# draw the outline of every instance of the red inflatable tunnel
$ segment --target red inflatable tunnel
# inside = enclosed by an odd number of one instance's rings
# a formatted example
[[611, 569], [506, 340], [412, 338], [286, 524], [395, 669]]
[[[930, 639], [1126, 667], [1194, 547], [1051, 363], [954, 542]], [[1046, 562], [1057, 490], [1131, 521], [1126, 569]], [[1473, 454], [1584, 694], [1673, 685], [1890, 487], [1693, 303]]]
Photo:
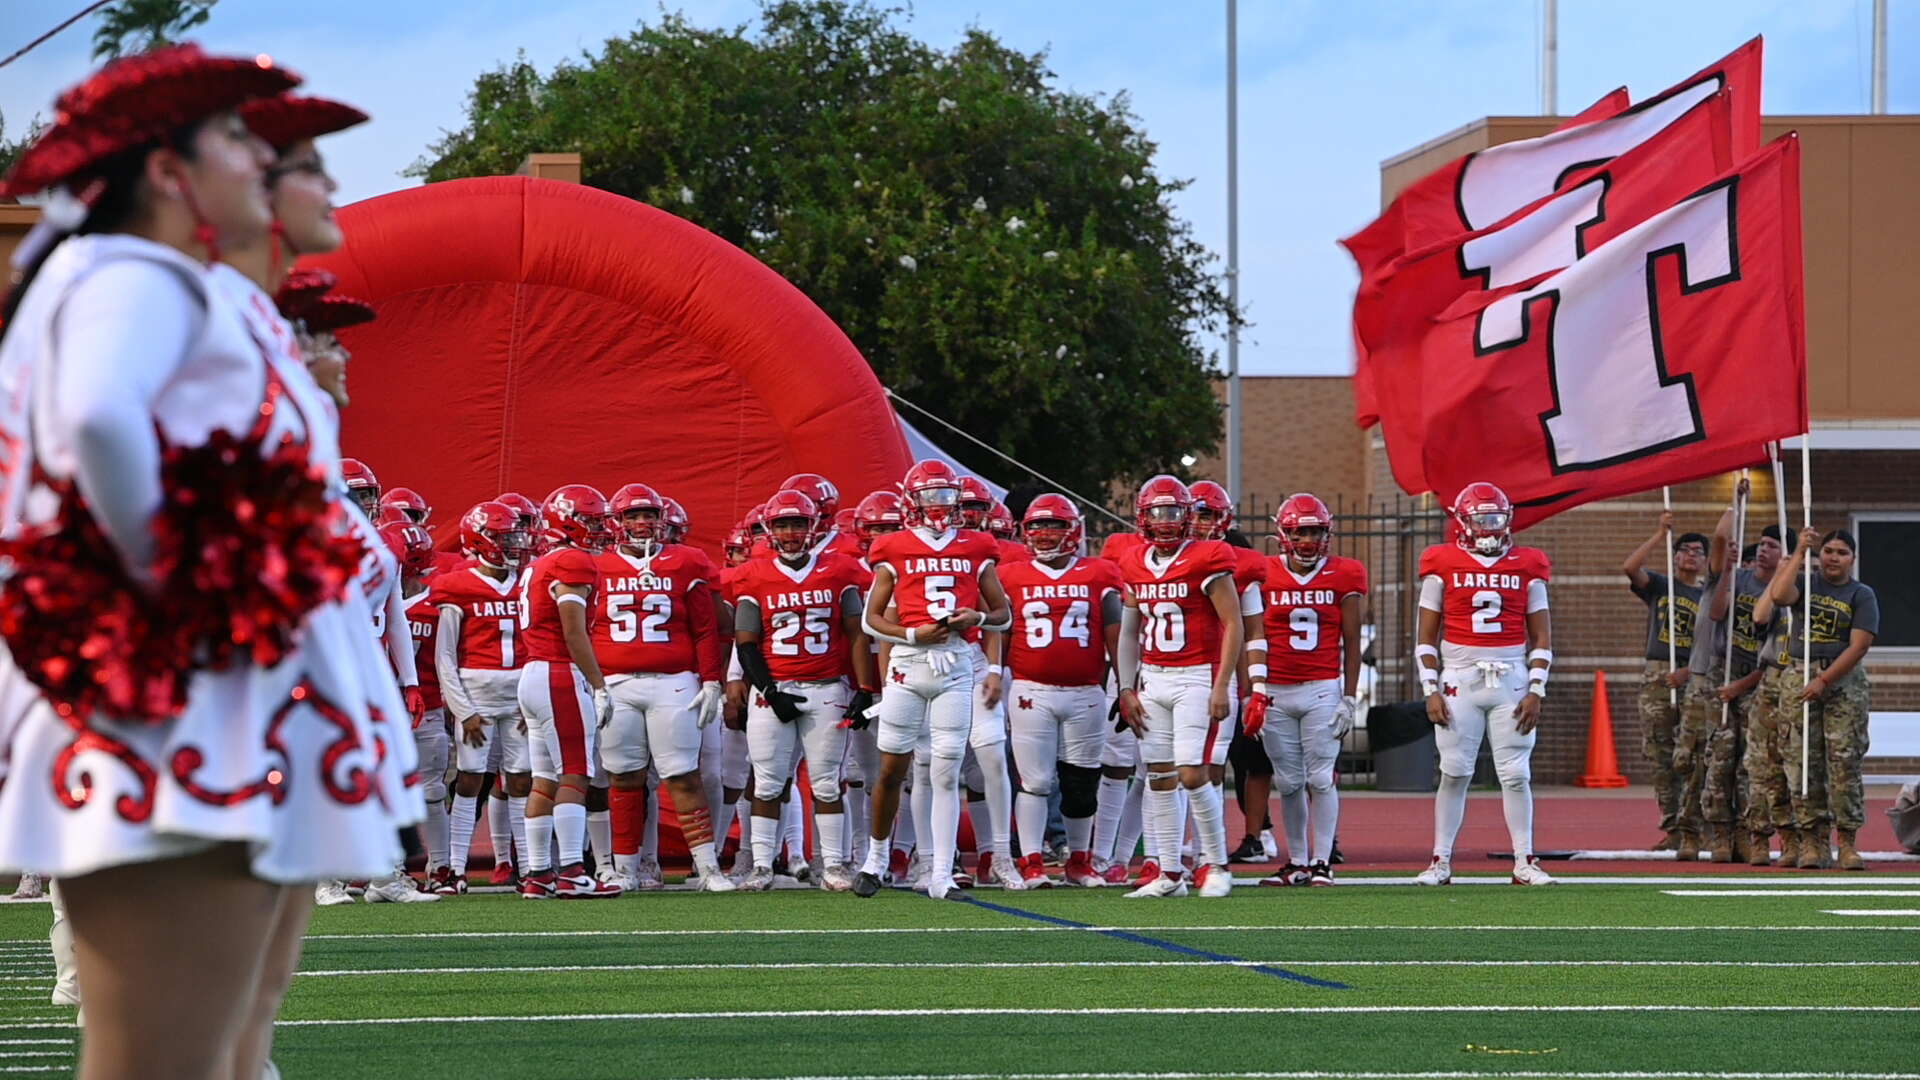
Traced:
[[510, 489], [538, 500], [564, 482], [588, 482], [609, 493], [622, 484], [643, 480], [684, 503], [692, 519], [692, 541], [715, 555], [730, 525], [794, 471], [819, 471], [852, 499], [898, 480], [911, 461], [889, 402], [864, 358], [827, 315], [774, 271], [719, 237], [663, 211], [589, 187], [518, 176], [436, 183], [359, 202], [339, 212], [347, 242], [340, 252], [310, 261], [339, 275], [339, 291], [374, 303], [378, 321], [341, 334], [352, 355], [343, 436], [344, 451], [371, 464], [385, 485], [414, 487], [434, 503], [436, 536], [444, 547], [465, 507]]

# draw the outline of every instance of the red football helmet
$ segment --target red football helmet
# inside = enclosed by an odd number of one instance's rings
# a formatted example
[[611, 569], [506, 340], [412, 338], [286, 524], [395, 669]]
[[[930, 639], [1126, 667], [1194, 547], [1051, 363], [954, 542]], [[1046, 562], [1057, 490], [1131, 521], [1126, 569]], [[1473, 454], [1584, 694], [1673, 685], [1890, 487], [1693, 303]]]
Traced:
[[1316, 562], [1328, 553], [1334, 528], [1334, 517], [1322, 500], [1310, 493], [1295, 493], [1284, 500], [1274, 514], [1275, 533], [1282, 551], [1305, 563]]
[[380, 484], [372, 469], [357, 458], [343, 457], [341, 461], [341, 470], [348, 494], [371, 520], [377, 518], [381, 492]]
[[465, 553], [486, 565], [497, 568], [511, 568], [524, 558], [528, 544], [528, 535], [519, 525], [517, 512], [508, 504], [495, 500], [478, 503], [462, 517], [460, 527], [460, 544]]
[[380, 504], [383, 509], [391, 507], [404, 512], [410, 520], [417, 524], [424, 524], [430, 519], [432, 509], [425, 499], [411, 488], [399, 487], [384, 492], [380, 499]]
[[740, 565], [750, 559], [752, 541], [744, 526], [737, 526], [728, 533], [723, 543], [723, 552], [728, 566]]
[[835, 531], [842, 534], [852, 535], [857, 525], [857, 514], [855, 508], [843, 508], [834, 515], [832, 524]]
[[524, 495], [514, 492], [507, 492], [496, 497], [494, 501], [504, 504], [514, 511], [518, 518], [518, 528], [531, 537], [539, 520], [540, 514], [538, 505]]
[[1000, 501], [996, 499], [991, 507], [986, 520], [987, 531], [996, 538], [1012, 540], [1016, 531], [1016, 524], [1009, 509]]
[[765, 535], [767, 531], [765, 510], [766, 504], [760, 504], [751, 508], [744, 517], [742, 523], [746, 529], [750, 538], [756, 538]]
[[784, 490], [779, 492], [763, 506], [770, 542], [777, 553], [785, 557], [804, 555], [812, 546], [817, 537], [820, 518], [819, 511], [811, 498], [802, 491]]
[[383, 502], [378, 509], [378, 513], [373, 522], [376, 529], [395, 522], [411, 524], [415, 521], [404, 509]]
[[780, 490], [794, 490], [808, 495], [815, 505], [821, 519], [830, 521], [838, 514], [840, 501], [837, 487], [823, 476], [815, 473], [797, 473], [785, 480], [780, 486]]
[[1193, 498], [1186, 485], [1173, 476], [1162, 474], [1149, 479], [1138, 492], [1135, 503], [1137, 528], [1150, 545], [1164, 552], [1172, 550], [1189, 536]]
[[1036, 558], [1045, 559], [1077, 552], [1084, 537], [1084, 520], [1077, 506], [1063, 494], [1049, 493], [1038, 497], [1030, 503], [1022, 519], [1025, 541]]
[[588, 550], [604, 549], [612, 541], [610, 504], [604, 495], [588, 484], [568, 484], [556, 489], [548, 495], [541, 507], [543, 533], [553, 546], [567, 545]]
[[906, 525], [907, 507], [905, 500], [897, 493], [882, 489], [868, 494], [855, 509], [853, 530], [858, 536], [864, 548], [868, 548], [877, 536], [902, 530]]
[[958, 506], [961, 528], [986, 530], [995, 499], [983, 481], [972, 475], [959, 477], [960, 492]]
[[1194, 535], [1200, 539], [1222, 540], [1234, 524], [1234, 504], [1231, 496], [1223, 486], [1211, 480], [1202, 480], [1194, 483], [1189, 489], [1193, 499]]
[[1504, 552], [1511, 544], [1512, 505], [1507, 495], [1496, 485], [1486, 482], [1474, 482], [1463, 488], [1454, 501], [1449, 512], [1458, 527], [1457, 544], [1481, 555], [1495, 555]]
[[903, 483], [903, 493], [907, 501], [908, 525], [923, 525], [942, 533], [954, 525], [956, 509], [961, 497], [962, 479], [950, 465], [936, 458], [917, 462], [908, 472]]
[[667, 502], [651, 487], [642, 483], [630, 483], [617, 490], [610, 500], [613, 530], [616, 536], [629, 543], [640, 545], [666, 541], [664, 521]]
[[690, 518], [682, 505], [676, 499], [662, 496], [666, 506], [664, 518], [665, 524], [665, 540], [669, 543], [679, 544], [684, 543], [686, 535], [690, 527]]
[[396, 521], [382, 526], [379, 531], [382, 538], [398, 560], [405, 575], [419, 577], [430, 573], [433, 567], [433, 542], [425, 529], [415, 523]]

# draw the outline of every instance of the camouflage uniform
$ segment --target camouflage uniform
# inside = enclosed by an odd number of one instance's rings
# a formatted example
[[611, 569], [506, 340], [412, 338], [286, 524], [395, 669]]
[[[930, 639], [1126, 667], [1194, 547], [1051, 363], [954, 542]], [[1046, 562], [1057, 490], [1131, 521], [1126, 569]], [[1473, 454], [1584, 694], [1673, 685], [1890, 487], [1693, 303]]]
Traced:
[[[1768, 662], [1757, 688], [1744, 699], [1747, 724], [1745, 762], [1749, 784], [1745, 822], [1751, 831], [1765, 835], [1794, 827], [1779, 735], [1779, 698], [1782, 667]], [[1793, 721], [1797, 729], [1798, 713], [1796, 705]]]
[[1659, 828], [1672, 833], [1682, 827], [1682, 781], [1672, 762], [1682, 714], [1680, 708], [1669, 702], [1676, 692], [1669, 689], [1664, 677], [1674, 668], [1663, 660], [1648, 660], [1644, 668], [1638, 702], [1643, 738], [1643, 751], [1652, 765], [1651, 778], [1661, 815]]
[[[1812, 753], [1807, 792], [1799, 791], [1801, 736], [1799, 695], [1804, 685], [1798, 663], [1786, 669], [1781, 680], [1781, 757], [1785, 766], [1796, 827], [1823, 836], [1829, 828], [1855, 832], [1864, 826], [1864, 793], [1860, 767], [1868, 747], [1868, 715], [1870, 707], [1870, 685], [1863, 666], [1857, 665], [1811, 703], [1809, 731]], [[1817, 676], [1827, 664], [1816, 659], [1813, 669]]]
[[1736, 665], [1736, 674], [1729, 679], [1711, 678], [1704, 694], [1705, 722], [1709, 729], [1705, 775], [1702, 782], [1701, 806], [1704, 818], [1710, 824], [1730, 827], [1738, 823], [1747, 828], [1755, 828], [1747, 817], [1745, 752], [1750, 743], [1747, 737], [1747, 712], [1757, 692], [1751, 691], [1728, 704], [1723, 713], [1722, 704], [1714, 692], [1725, 682], [1745, 677]]

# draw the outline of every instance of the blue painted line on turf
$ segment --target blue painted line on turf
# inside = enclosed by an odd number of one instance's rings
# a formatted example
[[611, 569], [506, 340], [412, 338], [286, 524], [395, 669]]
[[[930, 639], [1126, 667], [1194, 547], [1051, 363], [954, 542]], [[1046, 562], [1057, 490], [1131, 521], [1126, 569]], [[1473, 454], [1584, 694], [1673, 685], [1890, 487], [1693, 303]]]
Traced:
[[[970, 896], [963, 896], [965, 902], [990, 910], [1031, 920], [1070, 928], [1089, 931], [1098, 935], [1209, 961], [1246, 965], [1244, 958], [1209, 951], [1122, 930], [1110, 929], [1096, 929], [1090, 924], [981, 900]], [[1352, 989], [1349, 985], [1317, 978], [1271, 965], [1247, 965], [1241, 969], [1325, 989]]]

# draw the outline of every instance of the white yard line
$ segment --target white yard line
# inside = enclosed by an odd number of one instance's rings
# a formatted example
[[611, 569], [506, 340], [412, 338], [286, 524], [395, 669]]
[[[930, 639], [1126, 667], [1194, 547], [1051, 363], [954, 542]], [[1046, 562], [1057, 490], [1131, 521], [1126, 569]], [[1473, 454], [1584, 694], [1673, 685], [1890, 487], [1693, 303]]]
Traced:
[[1920, 916], [1920, 909], [1826, 909], [1823, 913], [1837, 916], [1858, 917], [1907, 917]]
[[1920, 889], [1849, 888], [1845, 889], [1800, 888], [1796, 889], [1703, 889], [1666, 889], [1661, 891], [1666, 895], [1685, 897], [1835, 897], [1845, 896], [1900, 897], [1920, 897]]
[[298, 977], [325, 977], [592, 972], [756, 971], [842, 969], [918, 970], [925, 969], [1024, 969], [1281, 967], [1291, 969], [1319, 967], [1493, 967], [1664, 967], [1687, 968], [1871, 968], [1920, 967], [1920, 961], [1849, 961], [1531, 960], [1352, 960], [1322, 959], [1234, 960], [867, 962], [663, 963], [655, 964], [420, 967], [365, 969], [330, 969], [297, 972]]
[[1706, 1006], [1685, 1004], [1501, 1005], [1437, 1005], [1323, 1006], [1250, 1006], [1023, 1008], [1019, 1007], [689, 1011], [471, 1016], [419, 1016], [292, 1020], [278, 1021], [284, 1027], [380, 1026], [413, 1024], [599, 1022], [680, 1020], [903, 1018], [977, 1016], [1158, 1016], [1241, 1015], [1592, 1013], [1708, 1013], [1907, 1014], [1920, 1013], [1920, 1006], [1824, 1005], [1744, 1005]]
[[[1920, 925], [1572, 925], [1568, 926], [1520, 925], [1377, 924], [1078, 926], [1037, 924], [960, 927], [950, 926], [871, 928], [573, 930], [569, 931], [436, 931], [432, 932], [309, 934], [307, 942], [362, 940], [627, 938], [741, 936], [808, 936], [1006, 933], [1069, 933], [1356, 932], [1360, 931], [1569, 932], [1754, 932], [1759, 933], [1857, 931], [1920, 932]], [[1898, 910], [1872, 912], [1887, 915], [1915, 914]]]
[[[785, 1076], [776, 1080], [1364, 1080], [1467, 1080], [1489, 1076], [1485, 1071], [1360, 1072], [1315, 1070], [1276, 1072], [1130, 1072], [894, 1074], [850, 1076]], [[1548, 1076], [1570, 1080], [1803, 1080], [1920, 1080], [1920, 1073], [1688, 1071], [1532, 1072], [1524, 1071], [1498, 1073], [1507, 1077]], [[756, 1078], [701, 1077], [684, 1080], [760, 1080]]]

